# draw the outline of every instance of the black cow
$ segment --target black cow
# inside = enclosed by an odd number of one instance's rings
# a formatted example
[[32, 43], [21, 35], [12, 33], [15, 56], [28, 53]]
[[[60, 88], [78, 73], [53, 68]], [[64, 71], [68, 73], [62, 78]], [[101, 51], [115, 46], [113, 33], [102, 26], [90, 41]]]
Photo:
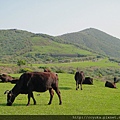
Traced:
[[18, 81], [18, 79], [10, 76], [10, 75], [5, 74], [1, 74], [0, 76], [1, 82], [10, 82], [14, 84], [16, 84]]
[[108, 81], [105, 82], [105, 87], [114, 88], [116, 88], [116, 84]]
[[30, 105], [30, 98], [32, 97], [34, 104], [35, 106], [36, 102], [36, 101], [33, 94], [33, 91], [40, 92], [44, 92], [48, 90], [49, 90], [50, 95], [50, 99], [48, 104], [50, 105], [51, 104], [54, 93], [53, 88], [57, 94], [59, 98], [59, 103], [61, 106], [62, 102], [60, 92], [58, 88], [58, 75], [57, 77], [56, 73], [46, 72], [32, 72], [30, 73], [23, 73], [20, 77], [19, 81], [17, 83], [13, 88], [13, 89], [8, 92], [7, 95], [7, 105], [10, 106], [11, 106], [15, 99], [19, 94], [28, 94], [28, 101], [27, 106]]
[[86, 76], [82, 84], [88, 84], [93, 85], [93, 78], [87, 77]]
[[82, 91], [82, 84], [85, 78], [83, 71], [79, 72], [78, 70], [75, 74], [74, 79], [75, 77], [76, 85], [76, 90], [78, 90], [80, 84], [81, 88]]

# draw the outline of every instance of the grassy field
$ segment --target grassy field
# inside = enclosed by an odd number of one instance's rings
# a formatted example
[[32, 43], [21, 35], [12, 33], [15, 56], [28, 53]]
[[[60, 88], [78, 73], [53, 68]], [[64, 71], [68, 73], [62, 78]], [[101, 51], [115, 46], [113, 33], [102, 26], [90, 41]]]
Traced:
[[111, 67], [117, 67], [118, 68], [119, 67], [118, 63], [114, 62], [110, 62], [107, 58], [103, 59], [99, 59], [98, 61], [82, 61], [78, 62], [64, 63], [53, 63], [49, 64], [51, 63], [47, 64], [33, 64], [33, 66], [37, 66], [50, 67], [56, 66], [59, 67], [63, 66], [66, 67], [72, 67], [76, 68], [79, 67], [83, 68], [88, 67], [95, 67], [93, 66], [98, 67], [103, 67], [101, 68]]
[[33, 102], [31, 98], [31, 105], [27, 107], [26, 105], [27, 103], [27, 95], [19, 95], [15, 100], [13, 104], [13, 106], [6, 106], [6, 95], [4, 95], [4, 91], [12, 89], [12, 87], [15, 85], [8, 83], [0, 83], [0, 115], [119, 115], [120, 105], [120, 85], [118, 82], [117, 84], [117, 88], [119, 89], [113, 89], [104, 87], [104, 83], [97, 79], [94, 79], [94, 85], [83, 85], [83, 89], [82, 91], [80, 90], [76, 91], [75, 88], [74, 74], [70, 74], [60, 73], [59, 76], [59, 86], [61, 93], [63, 105], [59, 105], [58, 97], [57, 96], [55, 92], [53, 99], [53, 100], [51, 105], [47, 105], [47, 104], [49, 100], [49, 92], [40, 93], [34, 92], [34, 95], [37, 102], [37, 105], [33, 105]]

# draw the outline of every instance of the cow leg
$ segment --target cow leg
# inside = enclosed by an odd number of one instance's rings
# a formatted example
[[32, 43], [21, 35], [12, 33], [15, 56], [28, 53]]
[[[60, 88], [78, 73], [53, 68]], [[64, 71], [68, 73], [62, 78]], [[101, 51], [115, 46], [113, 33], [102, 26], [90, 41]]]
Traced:
[[79, 85], [76, 81], [76, 90], [78, 90], [79, 86]]
[[35, 105], [36, 105], [36, 101], [32, 92], [31, 96], [33, 100], [34, 104]]
[[82, 91], [82, 81], [80, 85], [81, 89]]
[[61, 94], [58, 88], [54, 89], [58, 96], [59, 100], [59, 105], [63, 104], [62, 103], [61, 96]]
[[30, 101], [31, 93], [28, 93], [28, 102], [26, 106], [29, 106], [30, 105]]
[[54, 92], [52, 88], [50, 88], [49, 91], [50, 95], [50, 99], [48, 105], [50, 105], [52, 101], [54, 94]]
[[84, 80], [83, 78], [80, 84], [81, 88], [82, 91], [83, 89], [82, 88], [82, 84]]
[[32, 92], [29, 92], [28, 95], [28, 102], [26, 106], [29, 106], [30, 104], [30, 98], [32, 97], [34, 104], [35, 105], [36, 105], [36, 101]]

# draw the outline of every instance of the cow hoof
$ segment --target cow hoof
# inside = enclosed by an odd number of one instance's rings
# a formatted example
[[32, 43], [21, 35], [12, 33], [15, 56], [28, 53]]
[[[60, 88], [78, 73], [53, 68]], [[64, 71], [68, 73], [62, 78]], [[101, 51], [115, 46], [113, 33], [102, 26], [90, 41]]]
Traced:
[[28, 106], [30, 106], [30, 104], [25, 105]]
[[51, 103], [48, 103], [48, 105], [51, 105]]
[[62, 103], [59, 103], [59, 105], [62, 105]]
[[36, 101], [34, 101], [34, 105], [36, 105]]

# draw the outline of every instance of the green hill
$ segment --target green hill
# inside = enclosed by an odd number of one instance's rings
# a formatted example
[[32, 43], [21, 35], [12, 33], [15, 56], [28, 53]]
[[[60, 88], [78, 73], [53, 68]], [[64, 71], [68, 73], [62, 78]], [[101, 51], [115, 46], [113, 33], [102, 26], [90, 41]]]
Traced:
[[120, 39], [118, 39], [99, 30], [92, 28], [88, 28], [90, 29], [85, 29], [85, 30], [73, 33], [63, 34], [65, 35], [58, 36], [58, 38], [64, 39], [66, 42], [77, 45], [81, 48], [87, 48], [98, 53], [106, 55], [110, 57], [113, 57], [120, 58]]
[[15, 63], [19, 60], [25, 60], [30, 63], [37, 63], [50, 62], [54, 62], [77, 61], [87, 59], [93, 59], [99, 56], [107, 56], [116, 58], [120, 58], [120, 40], [101, 31], [96, 29], [91, 28], [89, 29], [85, 29], [85, 30], [73, 33], [66, 34], [59, 36], [52, 36], [44, 34], [36, 34], [29, 32], [21, 30], [14, 29], [4, 30], [0, 30], [0, 49], [1, 53], [0, 55], [0, 59], [2, 63]]
[[56, 37], [51, 36], [44, 34], [36, 34], [25, 31], [13, 29], [9, 29], [11, 30], [0, 30], [0, 49], [1, 53], [0, 57], [1, 62], [5, 62], [3, 63], [10, 62], [17, 62], [19, 58], [20, 59], [23, 59], [30, 63], [38, 63], [48, 61], [53, 61], [64, 60], [71, 57], [84, 56], [93, 56], [91, 52], [79, 48], [74, 45], [66, 43], [63, 42], [65, 41], [61, 39]]

